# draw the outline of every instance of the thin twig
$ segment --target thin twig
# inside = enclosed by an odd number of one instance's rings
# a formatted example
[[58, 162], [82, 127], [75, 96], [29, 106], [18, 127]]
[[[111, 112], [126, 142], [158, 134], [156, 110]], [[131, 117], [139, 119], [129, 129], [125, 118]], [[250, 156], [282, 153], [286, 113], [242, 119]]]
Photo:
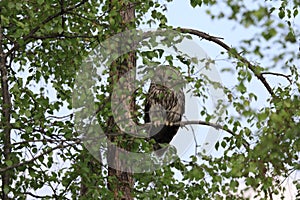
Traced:
[[291, 75], [285, 75], [280, 73], [272, 72], [263, 72], [260, 74], [265, 75], [271, 75], [280, 76], [286, 78], [292, 85], [292, 80], [290, 79]]
[[292, 173], [296, 171], [296, 169], [291, 169], [289, 173], [288, 172], [287, 176], [277, 185], [280, 186], [289, 178]]
[[36, 39], [44, 40], [47, 39], [65, 39], [82, 38], [97, 38], [97, 36], [89, 35], [68, 35], [64, 33], [51, 33], [51, 34], [39, 36], [40, 35], [32, 35], [31, 38]]
[[0, 169], [0, 173], [4, 172], [8, 170], [16, 168], [27, 164], [31, 163], [36, 160], [43, 156], [47, 155], [55, 150], [60, 149], [61, 149], [74, 145], [78, 143], [78, 141], [75, 142], [71, 144], [63, 145], [62, 143], [58, 145], [57, 146], [47, 150], [43, 153], [41, 153], [41, 154], [37, 156], [32, 158], [32, 159], [24, 161], [25, 162], [20, 162], [10, 166], [5, 167]]
[[78, 138], [73, 138], [75, 139], [70, 139], [66, 140], [58, 139], [57, 140], [53, 139], [47, 139], [31, 140], [27, 140], [19, 142], [12, 143], [12, 146], [25, 144], [32, 143], [41, 142], [45, 143], [43, 142], [54, 143], [70, 142], [73, 141], [73, 142], [75, 141], [76, 143], [80, 143], [81, 140]]

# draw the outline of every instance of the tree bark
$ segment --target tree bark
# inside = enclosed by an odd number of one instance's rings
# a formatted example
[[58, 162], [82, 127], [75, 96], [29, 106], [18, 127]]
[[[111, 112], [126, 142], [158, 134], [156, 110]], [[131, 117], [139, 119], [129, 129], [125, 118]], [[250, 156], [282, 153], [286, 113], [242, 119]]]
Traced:
[[[133, 185], [133, 180], [132, 173], [128, 172], [119, 171], [120, 167], [125, 165], [119, 160], [118, 151], [114, 148], [108, 147], [107, 152], [107, 161], [109, 166], [115, 166], [113, 167], [108, 167], [108, 176], [107, 185], [108, 189], [113, 193], [114, 199], [124, 199], [129, 200], [133, 199], [132, 195]], [[122, 59], [118, 59], [113, 62], [110, 67], [109, 71], [109, 87], [112, 88], [118, 82], [119, 78], [128, 72], [136, 67], [136, 56], [135, 52], [131, 52], [126, 54], [126, 58]], [[118, 7], [122, 8], [118, 11], [122, 19], [121, 23], [117, 25], [119, 30], [125, 31], [130, 29], [127, 27], [134, 27], [135, 11], [134, 7], [134, 3], [128, 2], [124, 2], [121, 0], [116, 1], [114, 0], [110, 0], [110, 5], [109, 12], [115, 10], [115, 6], [116, 2]], [[117, 146], [125, 140], [126, 140], [125, 135], [117, 128], [114, 117], [108, 117], [107, 125], [104, 129], [108, 138], [112, 142], [116, 142]], [[91, 182], [87, 180], [83, 177], [81, 177], [81, 181], [80, 196], [84, 197], [88, 197], [87, 192], [88, 194], [89, 186], [95, 184], [95, 182]], [[95, 165], [90, 165], [88, 166], [90, 173], [93, 173]], [[130, 106], [132, 109], [128, 112], [133, 111], [134, 107], [134, 101]], [[118, 33], [112, 31], [112, 35]], [[112, 94], [110, 94], [109, 101], [110, 102]], [[126, 150], [130, 150], [129, 146]], [[94, 158], [89, 157], [90, 159]], [[93, 162], [92, 160], [89, 162]]]
[[[7, 165], [7, 161], [10, 161], [11, 147], [11, 126], [10, 122], [11, 118], [11, 100], [9, 91], [8, 78], [8, 72], [6, 62], [6, 55], [3, 49], [3, 30], [1, 24], [1, 18], [0, 21], [0, 64], [1, 86], [1, 96], [2, 100], [1, 111], [1, 127], [2, 131], [1, 138], [3, 141], [4, 146], [3, 147], [4, 163], [1, 163], [2, 167], [3, 166]], [[9, 199], [7, 192], [7, 188], [8, 190], [10, 185], [11, 179], [11, 175], [10, 177], [11, 170], [6, 170], [8, 171], [4, 171], [1, 175], [2, 183], [2, 193], [1, 195], [3, 200]], [[0, 12], [1, 14], [1, 10], [0, 8]]]
[[[132, 174], [130, 169], [127, 169], [127, 172], [119, 171], [120, 167], [125, 165], [119, 158], [118, 151], [114, 148], [108, 148], [108, 161], [109, 166], [115, 166], [114, 168], [110, 167], [108, 169], [108, 174], [109, 178], [108, 183], [108, 188], [112, 191], [114, 195], [114, 199], [124, 199], [129, 200], [133, 199], [132, 193], [134, 181], [133, 180]], [[120, 77], [121, 77], [129, 71], [136, 68], [136, 56], [135, 52], [131, 52], [127, 54], [125, 59], [121, 62], [117, 60], [112, 63], [110, 71], [111, 86], [117, 83]], [[134, 23], [135, 15], [134, 3], [128, 3], [124, 4], [121, 0], [118, 2], [122, 4], [123, 9], [119, 12], [122, 18], [123, 31], [127, 30], [130, 23]], [[108, 124], [108, 130], [111, 130], [113, 134], [117, 131], [121, 136], [121, 141], [119, 140], [115, 141], [116, 137], [115, 136], [109, 136], [110, 133], [107, 134], [111, 142], [116, 142], [118, 147], [125, 140], [126, 140], [125, 136], [120, 130], [116, 130], [116, 126], [114, 117], [110, 117]], [[127, 113], [133, 113], [134, 105], [134, 101], [133, 101]], [[130, 150], [130, 145], [127, 145], [126, 150]]]

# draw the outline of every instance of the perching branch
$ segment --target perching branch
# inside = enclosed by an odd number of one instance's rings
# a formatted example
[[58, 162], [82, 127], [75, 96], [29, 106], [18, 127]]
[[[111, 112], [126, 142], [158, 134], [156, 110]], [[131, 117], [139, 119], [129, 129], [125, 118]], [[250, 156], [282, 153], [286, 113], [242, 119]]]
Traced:
[[[233, 131], [229, 129], [224, 127], [224, 126], [217, 124], [204, 121], [198, 120], [194, 120], [190, 121], [183, 121], [173, 124], [176, 125], [180, 125], [182, 127], [188, 125], [201, 125], [208, 126], [214, 128], [218, 130], [222, 130], [227, 132], [231, 134], [232, 136], [236, 136], [238, 135], [233, 132]], [[250, 145], [246, 140], [243, 140], [243, 144], [247, 149], [251, 146]]]
[[225, 43], [220, 40], [222, 38], [218, 37], [212, 36], [208, 34], [201, 31], [196, 30], [192, 29], [184, 28], [179, 28], [174, 30], [180, 30], [182, 33], [187, 33], [198, 36], [199, 37], [217, 44], [229, 52], [236, 58], [246, 64], [246, 65], [253, 73], [262, 83], [265, 87], [271, 96], [274, 97], [275, 95], [272, 88], [271, 87], [264, 77], [262, 73], [258, 70], [257, 71], [257, 67], [251, 64], [246, 58], [242, 57], [239, 53], [235, 52], [233, 48], [230, 47]]
[[226, 129], [222, 126], [218, 124], [208, 122], [199, 120], [193, 120], [191, 121], [183, 121], [173, 124], [176, 125], [181, 125], [179, 126], [183, 127], [187, 125], [200, 125], [209, 126], [214, 128], [218, 130], [223, 130], [229, 133], [234, 136], [237, 135], [234, 132], [228, 129]]
[[[152, 127], [153, 126], [169, 125], [172, 126], [176, 125], [182, 127], [184, 127], [188, 125], [201, 125], [208, 126], [214, 128], [218, 130], [222, 130], [227, 132], [233, 136], [237, 136], [237, 134], [233, 132], [233, 131], [228, 128], [226, 128], [223, 126], [219, 124], [208, 122], [200, 120], [192, 120], [188, 121], [183, 121], [171, 124], [161, 123], [154, 122], [146, 123], [140, 126], [139, 128], [133, 130], [139, 131], [143, 130], [147, 130], [147, 129]], [[245, 139], [243, 142], [244, 146], [248, 149], [250, 146], [250, 145]]]
[[[70, 141], [71, 140], [60, 140], [61, 144], [57, 145], [56, 147], [52, 148], [29, 160], [12, 165], [4, 168], [0, 169], [0, 173], [4, 172], [8, 170], [22, 166], [30, 163], [44, 156], [50, 154], [48, 153], [55, 151], [53, 150], [61, 149], [77, 144], [81, 143], [82, 141], [79, 139], [73, 139], [74, 143], [65, 145], [62, 145], [62, 143]], [[182, 127], [189, 125], [203, 125], [212, 127], [218, 130], [222, 130], [227, 132], [234, 136], [236, 136], [236, 134], [231, 130], [227, 128], [225, 128], [221, 125], [204, 121], [198, 120], [192, 120], [190, 121], [183, 121], [172, 124], [173, 125], [178, 125]], [[244, 140], [244, 145], [247, 149], [249, 147], [249, 143]], [[148, 123], [144, 125], [147, 126], [154, 126], [153, 123]], [[42, 139], [42, 140], [39, 141], [35, 140], [35, 142], [42, 142], [46, 141]], [[14, 145], [21, 144], [23, 144], [23, 142], [18, 142], [20, 143], [14, 143]], [[49, 140], [45, 140], [48, 142], [55, 142], [57, 141]], [[24, 141], [24, 143], [28, 143], [32, 141]], [[155, 124], [156, 126], [160, 124]], [[96, 138], [91, 138], [94, 139]]]

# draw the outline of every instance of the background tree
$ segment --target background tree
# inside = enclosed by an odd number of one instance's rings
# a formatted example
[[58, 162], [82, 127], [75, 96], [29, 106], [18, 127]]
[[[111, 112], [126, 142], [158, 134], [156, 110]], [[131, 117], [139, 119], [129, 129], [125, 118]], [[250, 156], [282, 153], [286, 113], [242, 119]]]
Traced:
[[[191, 6], [199, 7], [215, 20], [227, 19], [247, 28], [259, 27], [256, 33], [249, 38], [240, 37], [240, 46], [233, 47], [220, 37], [216, 37], [199, 30], [173, 27], [168, 23], [165, 14], [169, 1], [130, 1], [120, 0], [98, 1], [77, 0], [65, 1], [4, 1], [0, 2], [0, 21], [1, 121], [0, 147], [2, 152], [0, 166], [2, 199], [48, 198], [53, 199], [67, 198], [71, 199], [84, 198], [123, 198], [128, 199], [135, 198], [202, 199], [222, 199], [226, 196], [232, 199], [243, 199], [247, 188], [251, 189], [261, 198], [272, 199], [284, 189], [282, 181], [295, 171], [299, 170], [299, 114], [299, 50], [297, 25], [295, 21], [298, 14], [299, 5], [298, 1], [262, 2], [252, 5], [242, 1], [190, 1]], [[222, 150], [222, 156], [214, 157], [199, 152], [186, 162], [179, 159], [169, 165], [150, 173], [136, 174], [117, 172], [98, 162], [84, 147], [74, 124], [72, 97], [76, 74], [84, 59], [92, 50], [112, 35], [123, 31], [141, 26], [146, 27], [158, 27], [170, 30], [176, 29], [184, 34], [196, 36], [200, 40], [206, 40], [223, 49], [223, 58], [232, 63], [229, 67], [220, 67], [221, 76], [232, 73], [236, 82], [222, 85], [215, 85], [223, 90], [227, 99], [220, 103], [226, 107], [226, 115], [222, 124], [214, 124], [210, 121], [218, 117], [217, 112], [211, 114], [203, 108], [198, 124], [211, 126], [227, 133], [225, 137], [215, 145], [216, 149]], [[111, 85], [124, 73], [135, 66], [135, 59], [143, 57], [148, 63], [160, 55], [154, 51], [143, 52], [136, 51], [122, 57], [115, 61], [106, 72], [110, 75], [110, 85], [104, 88], [98, 99], [104, 106], [98, 113], [100, 125], [108, 132], [115, 132], [114, 121], [111, 117], [111, 107], [107, 100], [112, 91]], [[194, 87], [195, 94], [201, 94], [211, 82], [203, 77], [186, 77]], [[265, 89], [266, 95], [250, 90], [252, 82]], [[119, 145], [129, 144], [127, 139], [122, 136]], [[255, 103], [265, 97], [265, 103], [257, 107]], [[283, 83], [274, 85], [270, 77]], [[299, 194], [299, 180], [294, 180]], [[245, 181], [244, 191], [238, 186]], [[181, 60], [184, 64], [188, 65], [193, 62]], [[217, 60], [212, 61], [219, 67]], [[182, 177], [174, 176], [175, 172]]]

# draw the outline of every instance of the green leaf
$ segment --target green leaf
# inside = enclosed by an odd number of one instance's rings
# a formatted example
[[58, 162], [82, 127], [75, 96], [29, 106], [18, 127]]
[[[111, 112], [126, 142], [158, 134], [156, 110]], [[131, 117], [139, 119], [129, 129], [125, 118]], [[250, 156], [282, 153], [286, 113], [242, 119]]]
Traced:
[[293, 13], [293, 15], [295, 18], [298, 14], [298, 9], [296, 8]]
[[13, 164], [14, 163], [10, 160], [6, 160], [5, 162], [8, 167], [12, 166]]
[[243, 83], [241, 83], [237, 86], [237, 90], [241, 92], [243, 95], [247, 90], [247, 89]]
[[291, 42], [292, 43], [296, 43], [297, 41], [295, 36], [293, 32], [291, 31], [290, 31], [285, 38], [285, 40]]
[[227, 142], [223, 141], [222, 140], [221, 145], [224, 149], [226, 147], [226, 143]]
[[282, 9], [281, 9], [278, 14], [279, 18], [282, 19], [285, 17], [285, 11]]
[[25, 112], [25, 116], [29, 118], [31, 115], [31, 111], [30, 110], [26, 110]]
[[215, 145], [215, 149], [218, 150], [219, 148], [219, 141], [217, 141]]
[[202, 3], [202, 0], [190, 0], [190, 3], [193, 8], [195, 8], [197, 6], [201, 7]]
[[5, 185], [4, 188], [3, 192], [6, 194], [8, 194], [10, 190], [8, 186]]
[[44, 0], [37, 0], [37, 2], [40, 6], [41, 5], [44, 3]]
[[269, 40], [275, 36], [276, 36], [277, 32], [276, 29], [272, 28], [268, 30], [267, 31], [262, 33], [262, 36], [267, 40]]
[[7, 5], [9, 9], [13, 9], [15, 6], [15, 4], [13, 2], [9, 1]]

